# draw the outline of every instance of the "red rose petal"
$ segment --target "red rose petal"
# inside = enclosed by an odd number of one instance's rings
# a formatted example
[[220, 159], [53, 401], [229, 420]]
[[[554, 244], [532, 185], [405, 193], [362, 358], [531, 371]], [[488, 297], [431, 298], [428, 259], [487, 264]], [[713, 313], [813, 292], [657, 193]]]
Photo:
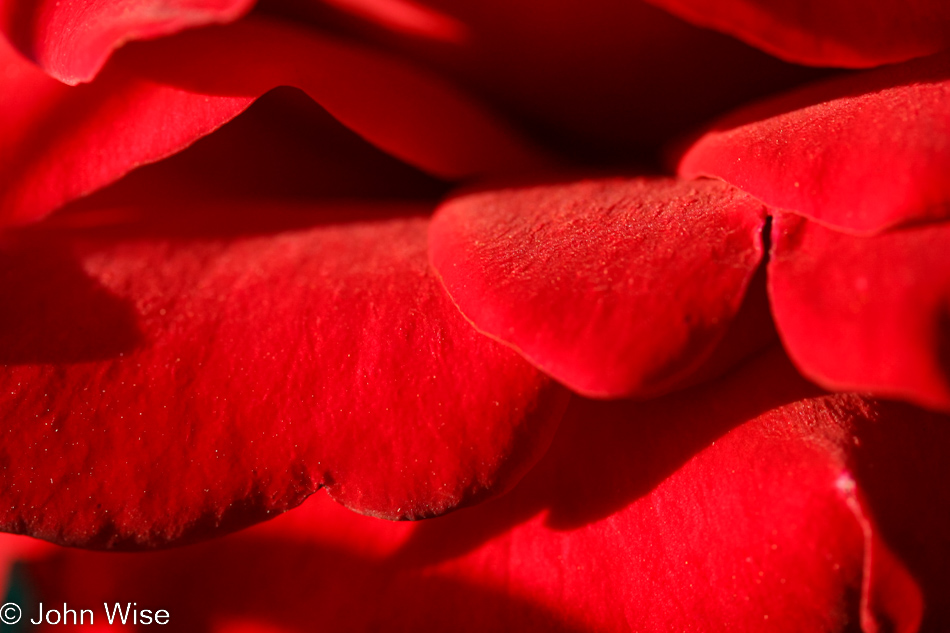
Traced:
[[[321, 631], [515, 630], [520, 631], [833, 631], [916, 630], [921, 618], [920, 581], [928, 599], [925, 624], [938, 631], [948, 612], [940, 591], [949, 554], [946, 540], [950, 487], [940, 463], [950, 444], [947, 420], [903, 405], [882, 405], [845, 395], [800, 400], [810, 393], [789, 368], [772, 357], [711, 386], [646, 404], [574, 402], [547, 457], [511, 494], [477, 507], [423, 523], [393, 524], [351, 515], [318, 495], [293, 512], [244, 533], [190, 548], [130, 557], [66, 550], [28, 568], [40, 598], [49, 604], [92, 605], [123, 600], [170, 609], [176, 621], [213, 630], [306, 631], [318, 617]], [[912, 551], [915, 546], [932, 554], [922, 568]], [[894, 506], [887, 495], [902, 489], [913, 491]], [[895, 513], [886, 529], [875, 519], [878, 511]], [[904, 557], [913, 562], [914, 578], [908, 577]], [[915, 485], [917, 477], [933, 477], [924, 485]], [[887, 441], [897, 450], [888, 458]]]
[[692, 26], [640, 0], [561, 0], [554, 2], [535, 0], [261, 0], [261, 9], [288, 14], [349, 32], [434, 68], [491, 97], [543, 138], [555, 139], [578, 156], [602, 165], [607, 158], [628, 163], [633, 151], [655, 151], [655, 146], [743, 103], [790, 87], [822, 74], [818, 71], [784, 63], [730, 37]]
[[857, 390], [905, 398], [928, 407], [950, 411], [950, 257], [950, 225], [941, 224], [867, 237], [845, 235], [787, 213], [776, 216], [773, 227], [773, 251], [770, 266], [770, 294], [777, 326], [791, 357], [805, 374], [830, 389]]
[[725, 32], [781, 58], [794, 62], [814, 65], [863, 68], [902, 61], [950, 49], [950, 6], [941, 0], [880, 0], [869, 6], [857, 6], [847, 0], [647, 0], [695, 24]]
[[355, 199], [367, 201], [421, 200], [438, 201], [450, 189], [450, 184], [425, 174], [374, 147], [331, 116], [303, 92], [295, 88], [283, 87], [267, 93], [234, 119], [174, 156], [136, 169], [115, 183], [65, 206], [49, 219], [59, 224], [69, 223], [77, 216], [101, 215], [109, 210], [148, 201], [150, 206], [194, 206], [197, 202], [239, 198], [245, 201]]
[[430, 228], [430, 258], [454, 301], [478, 329], [516, 347], [537, 366], [578, 392], [601, 397], [642, 396], [668, 389], [698, 367], [723, 337], [738, 309], [762, 254], [760, 235], [764, 221], [764, 205], [726, 184], [712, 181], [686, 182], [658, 178], [583, 180], [575, 183], [503, 189], [460, 196], [442, 204]]
[[736, 113], [716, 125], [689, 149], [680, 162], [679, 172], [683, 177], [712, 176], [721, 178], [758, 197], [771, 206], [792, 210], [832, 226], [858, 232], [875, 232], [898, 224], [950, 218], [950, 179], [945, 177], [950, 167], [950, 55], [941, 55], [893, 67], [830, 81]]
[[237, 115], [259, 96], [278, 85], [299, 86], [338, 119], [384, 150], [440, 176], [457, 177], [496, 170], [518, 170], [543, 162], [498, 121], [440, 80], [378, 53], [312, 32], [302, 31], [275, 21], [251, 20], [225, 27], [208, 28], [124, 49], [94, 84], [70, 89], [47, 78], [8, 49], [1, 51], [0, 142], [7, 150], [0, 159], [0, 224], [35, 220], [64, 203], [109, 184], [142, 163], [156, 161], [178, 151]]
[[0, 29], [23, 53], [41, 66], [47, 73], [70, 85], [91, 81], [100, 70], [113, 50], [132, 40], [150, 39], [177, 32], [187, 28], [236, 20], [253, 6], [255, 0], [74, 0], [67, 2], [56, 0], [1, 0], [0, 5]]
[[0, 268], [6, 305], [0, 326], [0, 406], [5, 422], [0, 485], [2, 528], [80, 547], [150, 547], [199, 538], [247, 524], [293, 507], [322, 485], [351, 509], [388, 518], [423, 518], [474, 502], [510, 487], [546, 448], [567, 395], [513, 352], [479, 335], [460, 315], [427, 267], [425, 217], [387, 218], [387, 214], [419, 212], [412, 207], [327, 210], [221, 204], [182, 208], [114, 226], [64, 231], [42, 225], [6, 236]]

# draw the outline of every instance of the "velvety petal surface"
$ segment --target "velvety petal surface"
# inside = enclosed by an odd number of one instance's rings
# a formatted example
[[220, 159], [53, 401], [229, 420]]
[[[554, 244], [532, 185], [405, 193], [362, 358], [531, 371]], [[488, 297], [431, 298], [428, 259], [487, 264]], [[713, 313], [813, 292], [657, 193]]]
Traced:
[[719, 33], [694, 27], [640, 0], [561, 0], [554, 2], [539, 0], [264, 0], [259, 7], [350, 33], [436, 69], [479, 91], [513, 115], [539, 138], [554, 141], [577, 157], [602, 165], [605, 160], [629, 162], [632, 156], [654, 152], [658, 144], [744, 103], [815, 77], [818, 71], [789, 65]]
[[67, 600], [71, 606], [136, 601], [140, 607], [170, 609], [173, 623], [197, 631], [305, 631], [318, 624], [323, 631], [478, 631], [503, 629], [525, 631], [916, 631], [923, 615], [924, 630], [939, 631], [946, 622], [945, 582], [948, 481], [940, 462], [950, 442], [946, 418], [901, 405], [885, 405], [846, 395], [811, 397], [789, 366], [771, 358], [705, 388], [646, 404], [574, 402], [547, 457], [510, 495], [452, 515], [415, 524], [384, 523], [348, 513], [318, 494], [293, 512], [244, 533], [190, 548], [129, 557], [65, 550], [25, 569], [37, 596], [52, 605]]
[[765, 207], [754, 198], [725, 183], [710, 180], [693, 182], [661, 178], [618, 178], [504, 188], [460, 195], [442, 204], [430, 228], [430, 260], [456, 304], [478, 329], [517, 348], [537, 366], [578, 392], [599, 397], [644, 396], [668, 389], [703, 363], [728, 330], [762, 255], [761, 231], [765, 221]]
[[730, 182], [775, 207], [796, 211], [820, 222], [854, 232], [875, 232], [900, 224], [950, 218], [950, 181], [945, 177], [950, 167], [950, 55], [945, 54], [830, 81], [738, 112], [719, 122], [690, 148], [679, 162], [679, 172], [683, 177], [714, 176]]
[[115, 210], [111, 226], [92, 216], [92, 227], [82, 228], [82, 215], [6, 234], [0, 256], [0, 277], [7, 305], [0, 324], [0, 408], [4, 421], [0, 477], [1, 527], [66, 544], [91, 547], [151, 547], [200, 538], [255, 522], [294, 506], [320, 487], [353, 510], [391, 519], [428, 517], [483, 499], [512, 485], [545, 451], [563, 408], [567, 394], [510, 350], [478, 334], [457, 311], [427, 266], [425, 216], [412, 206], [318, 208], [217, 203], [189, 207]]
[[794, 62], [823, 66], [864, 68], [902, 61], [950, 49], [950, 7], [941, 0], [882, 0], [869, 5], [858, 5], [845, 0], [647, 0], [697, 25], [720, 30], [781, 58]]
[[950, 411], [950, 257], [950, 224], [939, 224], [901, 230], [871, 237], [852, 237], [790, 214], [779, 214], [773, 223], [773, 250], [769, 276], [770, 293], [776, 324], [791, 356], [806, 375], [832, 389], [866, 391], [909, 399], [925, 406]]
[[9, 40], [53, 77], [71, 85], [92, 80], [102, 67], [113, 50], [131, 40], [150, 39], [177, 32], [190, 27], [229, 22], [238, 18], [253, 6], [255, 0], [73, 0], [66, 2], [55, 0], [3, 0], [0, 4], [0, 28]]
[[545, 162], [488, 112], [444, 82], [399, 61], [357, 45], [275, 21], [252, 19], [228, 26], [203, 29], [154, 42], [133, 44], [123, 49], [93, 85], [70, 88], [52, 80], [0, 43], [0, 141], [7, 150], [0, 157], [0, 224], [21, 223], [38, 218], [66, 202], [106, 185], [138, 166], [171, 155], [234, 117], [264, 93], [282, 84], [302, 88], [334, 116], [378, 146], [404, 160], [444, 177], [462, 177], [487, 172], [527, 169]]

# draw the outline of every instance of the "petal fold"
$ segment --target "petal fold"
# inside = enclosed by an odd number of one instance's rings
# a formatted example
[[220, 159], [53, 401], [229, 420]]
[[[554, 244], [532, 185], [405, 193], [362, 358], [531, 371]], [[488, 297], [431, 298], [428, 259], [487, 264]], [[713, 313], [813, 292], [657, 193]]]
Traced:
[[0, 224], [34, 221], [65, 203], [111, 183], [138, 166], [172, 155], [236, 116], [267, 91], [285, 85], [300, 87], [343, 123], [389, 153], [439, 176], [455, 178], [496, 171], [529, 170], [547, 162], [498, 119], [450, 85], [405, 63], [366, 48], [274, 20], [254, 19], [223, 27], [211, 27], [152, 42], [135, 44], [123, 49], [93, 85], [70, 88], [54, 82], [3, 46], [0, 55], [4, 89], [0, 93], [0, 142], [8, 149], [0, 158]]
[[513, 114], [527, 129], [592, 164], [628, 164], [637, 154], [652, 161], [657, 146], [747, 102], [821, 76], [825, 71], [788, 64], [727, 36], [689, 24], [641, 0], [560, 0], [556, 3], [543, 0], [370, 0], [261, 0], [261, 9], [332, 26], [437, 70], [477, 90]]
[[769, 272], [769, 289], [776, 324], [789, 354], [806, 375], [829, 389], [866, 391], [910, 400], [927, 407], [950, 411], [950, 259], [946, 256], [950, 245], [950, 225], [940, 224], [906, 229], [867, 238], [847, 235], [790, 214], [778, 214], [774, 220], [772, 254]]
[[54, 0], [3, 0], [0, 4], [0, 28], [7, 37], [25, 55], [41, 66], [48, 74], [70, 85], [91, 81], [106, 62], [113, 50], [132, 40], [151, 39], [174, 33], [188, 28], [234, 21], [251, 9], [255, 0], [73, 0], [69, 2]]
[[762, 254], [760, 234], [765, 221], [764, 205], [729, 185], [715, 181], [689, 182], [660, 178], [620, 178], [494, 189], [458, 196], [441, 205], [430, 227], [430, 260], [456, 304], [478, 329], [517, 348], [533, 363], [578, 392], [598, 397], [647, 396], [670, 388], [696, 369], [722, 339], [739, 308]]
[[295, 506], [321, 486], [350, 509], [391, 519], [416, 519], [436, 515], [507, 489], [543, 454], [555, 429], [568, 394], [509, 350], [480, 335], [462, 318], [429, 270], [426, 255], [426, 219], [417, 207], [322, 208], [218, 203], [199, 207], [115, 210], [115, 224], [63, 230], [42, 224], [5, 236], [0, 273], [7, 304], [0, 330], [0, 409], [5, 422], [0, 458], [0, 525], [5, 529], [75, 546], [113, 548], [153, 547], [202, 538], [259, 521]]
[[945, 177], [950, 167], [950, 53], [832, 80], [739, 111], [716, 124], [685, 153], [678, 166], [683, 177], [714, 176], [736, 185], [774, 207], [795, 211], [818, 221], [851, 232], [874, 233], [896, 225], [950, 219], [950, 181]]

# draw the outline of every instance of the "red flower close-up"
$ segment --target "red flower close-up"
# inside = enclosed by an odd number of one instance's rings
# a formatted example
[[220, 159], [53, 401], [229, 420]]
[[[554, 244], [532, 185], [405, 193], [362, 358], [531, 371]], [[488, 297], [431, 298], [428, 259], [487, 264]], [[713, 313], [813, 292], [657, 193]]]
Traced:
[[0, 627], [17, 631], [76, 626], [102, 631], [164, 627], [201, 633], [439, 631], [939, 633], [950, 629], [950, 302], [950, 7], [936, 0], [879, 0], [859, 7], [844, 0], [127, 0], [0, 0], [0, 410], [4, 419], [0, 449]]

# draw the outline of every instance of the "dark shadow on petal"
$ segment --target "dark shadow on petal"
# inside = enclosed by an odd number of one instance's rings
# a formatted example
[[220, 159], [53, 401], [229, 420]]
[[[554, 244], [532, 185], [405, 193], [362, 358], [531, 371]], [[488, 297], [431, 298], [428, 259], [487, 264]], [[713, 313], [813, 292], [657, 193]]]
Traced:
[[936, 319], [936, 341], [937, 349], [936, 360], [945, 378], [947, 383], [950, 383], [950, 305], [945, 305], [942, 310], [939, 310]]
[[141, 308], [102, 285], [100, 280], [82, 268], [98, 258], [107, 269], [118, 265], [110, 260], [117, 248], [133, 247], [137, 241], [168, 240], [171, 244], [194, 241], [223, 241], [248, 236], [269, 235], [313, 227], [355, 223], [372, 223], [388, 219], [426, 215], [430, 207], [416, 203], [273, 204], [236, 201], [229, 204], [218, 201], [205, 205], [197, 203], [83, 211], [54, 216], [41, 223], [4, 233], [0, 242], [0, 290], [4, 303], [0, 316], [0, 365], [77, 363], [117, 358], [136, 349], [143, 339], [138, 320]]
[[801, 378], [781, 352], [773, 349], [720, 379], [689, 390], [644, 403], [625, 401], [603, 402], [574, 398], [548, 454], [510, 494], [478, 506], [420, 524], [396, 559], [422, 564], [450, 558], [472, 551], [481, 544], [546, 510], [546, 523], [555, 529], [572, 530], [607, 517], [647, 494], [701, 450], [732, 429], [771, 409], [820, 392]]
[[154, 206], [171, 206], [224, 199], [243, 200], [284, 200], [311, 201], [332, 199], [437, 200], [447, 191], [447, 184], [425, 174], [376, 148], [340, 123], [301, 90], [285, 87], [269, 91], [235, 119], [176, 155], [135, 170], [114, 184], [65, 208], [60, 214], [84, 213], [93, 210], [149, 203]]
[[29, 2], [7, 2], [0, 6], [0, 19], [3, 23], [4, 35], [25, 55], [35, 57], [35, 53], [32, 46], [31, 36], [38, 31], [38, 8], [37, 3]]
[[40, 224], [19, 230], [17, 234], [33, 234], [35, 239], [44, 234], [65, 241], [80, 242], [94, 248], [108, 248], [121, 241], [154, 240], [190, 241], [229, 240], [252, 236], [263, 236], [327, 226], [378, 222], [400, 218], [426, 217], [431, 214], [432, 204], [412, 201], [336, 201], [308, 202], [229, 199], [219, 199], [211, 201], [183, 201], [176, 203], [152, 203], [134, 206], [75, 211], [64, 215], [54, 215]]
[[856, 481], [870, 507], [872, 518], [887, 543], [895, 552], [924, 590], [925, 608], [924, 622], [921, 631], [941, 632], [950, 630], [950, 577], [947, 572], [950, 561], [950, 477], [946, 458], [950, 453], [950, 417], [897, 402], [882, 402], [877, 404], [869, 420], [856, 427], [852, 464]]
[[834, 100], [876, 93], [893, 87], [944, 82], [950, 77], [950, 54], [940, 53], [936, 55], [873, 70], [848, 74], [820, 81], [797, 90], [746, 107], [729, 114], [712, 125], [707, 131], [724, 131], [821, 104]]
[[421, 0], [410, 4], [464, 25], [469, 37], [457, 43], [381, 26], [354, 6], [406, 6], [410, 3], [313, 2], [308, 0], [263, 0], [257, 9], [375, 44], [434, 69], [467, 87], [509, 116], [539, 142], [588, 165], [627, 165], [630, 161], [655, 163], [655, 151], [663, 142], [751, 100], [827, 75], [829, 71], [788, 64], [723, 34], [692, 26], [647, 2], [608, 0], [592, 4], [583, 0], [512, 3], [506, 0]]
[[88, 276], [71, 254], [69, 246], [58, 239], [27, 241], [0, 247], [0, 294], [3, 298], [3, 307], [0, 311], [0, 364], [72, 362], [101, 360], [132, 351], [141, 339], [134, 309]]
[[[482, 633], [499, 630], [526, 632], [577, 633], [589, 630], [525, 599], [498, 590], [407, 569], [333, 549], [282, 540], [240, 537], [220, 540], [201, 546], [151, 554], [121, 555], [62, 550], [57, 556], [25, 566], [35, 599], [48, 605], [67, 603], [73, 608], [93, 608], [97, 626], [103, 618], [102, 604], [135, 602], [139, 608], [167, 609], [173, 630], [203, 633], [218, 631], [223, 624], [252, 624], [260, 630], [307, 633], [311, 631], [443, 631]], [[36, 605], [25, 606], [24, 614], [35, 614]]]

